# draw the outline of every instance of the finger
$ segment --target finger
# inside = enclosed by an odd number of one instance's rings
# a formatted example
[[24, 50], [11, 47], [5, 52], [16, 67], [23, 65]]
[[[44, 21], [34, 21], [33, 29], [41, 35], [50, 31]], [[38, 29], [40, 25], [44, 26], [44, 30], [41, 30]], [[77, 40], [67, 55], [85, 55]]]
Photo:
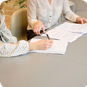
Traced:
[[53, 43], [54, 42], [50, 42], [49, 45], [52, 45]]
[[51, 47], [53, 43], [48, 43], [50, 42], [46, 43], [46, 47], [47, 46]]
[[48, 40], [49, 43], [53, 43], [53, 40]]
[[47, 45], [45, 49], [46, 50], [50, 48], [50, 45]]
[[42, 35], [40, 33], [41, 27], [39, 27], [37, 31], [37, 34], [40, 35]]
[[46, 47], [50, 48], [52, 45], [53, 44], [50, 44]]
[[38, 34], [39, 36], [38, 32], [38, 28], [36, 31], [37, 36]]
[[37, 32], [38, 28], [36, 27], [34, 31], [37, 36], [38, 33]]
[[42, 35], [40, 33], [40, 29], [42, 28], [38, 27], [37, 31], [37, 35]]
[[44, 34], [46, 34], [45, 29], [44, 25], [42, 29]]
[[43, 29], [42, 29], [44, 34], [46, 34], [45, 30]]
[[47, 46], [51, 47], [52, 45], [52, 43], [51, 43]]
[[36, 27], [35, 28], [34, 26], [33, 31], [36, 35]]
[[85, 19], [82, 21], [85, 23], [87, 23], [87, 20]]
[[53, 43], [53, 40], [50, 40], [51, 43]]
[[33, 31], [36, 35], [35, 29], [33, 29]]
[[34, 28], [33, 32], [36, 34], [36, 30]]
[[81, 24], [83, 24], [83, 19], [81, 17]]

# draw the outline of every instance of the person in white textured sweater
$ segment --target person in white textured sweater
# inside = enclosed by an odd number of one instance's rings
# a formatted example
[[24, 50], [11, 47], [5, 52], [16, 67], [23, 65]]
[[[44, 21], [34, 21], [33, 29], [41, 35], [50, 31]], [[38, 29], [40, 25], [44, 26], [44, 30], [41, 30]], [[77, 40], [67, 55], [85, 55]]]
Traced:
[[[27, 0], [27, 14], [28, 22], [28, 26], [27, 31], [28, 29], [28, 35], [30, 34], [29, 32], [33, 33], [32, 34], [32, 36], [39, 35], [41, 35], [40, 32], [42, 29], [43, 33], [45, 33], [45, 29], [47, 29], [57, 24], [58, 22], [58, 20], [62, 12], [65, 16], [65, 18], [73, 22], [77, 22], [82, 24], [83, 23], [87, 23], [87, 20], [78, 16], [79, 15], [74, 14], [70, 9], [69, 5], [69, 1], [67, 0]], [[31, 36], [27, 36], [28, 38]]]
[[0, 57], [11, 57], [18, 56], [24, 54], [29, 53], [29, 51], [36, 50], [45, 50], [51, 47], [53, 43], [53, 41], [52, 40], [42, 39], [44, 40], [40, 40], [36, 42], [28, 43], [28, 42], [24, 40], [20, 40], [20, 41], [14, 44], [15, 43], [11, 44], [13, 43], [3, 43], [1, 40], [0, 43]]
[[0, 57], [9, 57], [16, 56], [28, 53], [29, 51], [36, 50], [45, 50], [51, 47], [53, 42], [52, 40], [42, 40], [35, 42], [30, 43], [26, 41], [22, 40], [21, 39], [18, 43], [17, 40], [17, 38], [13, 36], [12, 37], [11, 31], [7, 29], [5, 22], [5, 17], [3, 9], [3, 2], [0, 6]]

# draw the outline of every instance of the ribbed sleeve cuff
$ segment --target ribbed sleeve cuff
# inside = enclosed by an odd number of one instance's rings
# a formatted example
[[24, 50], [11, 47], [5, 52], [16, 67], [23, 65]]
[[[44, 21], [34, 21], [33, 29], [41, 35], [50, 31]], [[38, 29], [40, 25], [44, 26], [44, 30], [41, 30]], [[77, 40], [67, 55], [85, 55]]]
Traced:
[[69, 11], [65, 16], [67, 19], [73, 22], [76, 22], [76, 18], [79, 17], [79, 16], [75, 14], [71, 11]]
[[30, 27], [33, 29], [35, 25], [38, 20], [34, 19], [33, 19], [28, 22]]

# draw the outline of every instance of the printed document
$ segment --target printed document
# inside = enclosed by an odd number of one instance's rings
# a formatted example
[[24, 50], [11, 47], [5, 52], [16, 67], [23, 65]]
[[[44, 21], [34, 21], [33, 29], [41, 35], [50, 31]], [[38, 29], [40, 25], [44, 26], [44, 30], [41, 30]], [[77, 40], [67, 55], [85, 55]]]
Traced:
[[[53, 29], [47, 32], [47, 33], [51, 39], [52, 38], [63, 40], [64, 40], [71, 43], [72, 42], [74, 41], [81, 36], [83, 36], [81, 34], [73, 33], [62, 30], [58, 29], [54, 28], [56, 29]], [[43, 36], [47, 36], [44, 34], [40, 35]]]
[[87, 23], [85, 24], [79, 24], [68, 22], [66, 22], [56, 27], [55, 29], [59, 29], [67, 31], [74, 33], [84, 34], [87, 33]]
[[[87, 23], [85, 24], [79, 24], [68, 22], [66, 22], [58, 26], [53, 29], [48, 31], [47, 33], [51, 39], [52, 38], [68, 41], [66, 42], [72, 42], [76, 40], [78, 38], [84, 34], [86, 34], [87, 32]], [[43, 33], [42, 36], [45, 36]]]
[[[44, 50], [39, 50], [29, 51], [31, 52], [44, 53], [59, 54], [65, 54], [67, 48], [68, 42], [57, 40], [53, 40], [53, 44], [52, 47], [48, 48], [50, 49]], [[35, 42], [41, 39], [32, 39], [31, 42]]]

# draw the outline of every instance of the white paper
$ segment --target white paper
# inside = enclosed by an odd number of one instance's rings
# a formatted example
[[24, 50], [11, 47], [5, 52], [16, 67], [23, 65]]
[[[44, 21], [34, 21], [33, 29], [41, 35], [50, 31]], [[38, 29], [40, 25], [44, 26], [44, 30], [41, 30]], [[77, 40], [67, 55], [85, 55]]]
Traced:
[[67, 31], [74, 33], [84, 34], [87, 33], [87, 23], [85, 24], [79, 24], [66, 22], [62, 24], [55, 28], [55, 29], [59, 29]]
[[87, 0], [83, 0], [83, 1], [87, 3]]
[[85, 86], [86, 87], [87, 87], [87, 85]]
[[[83, 36], [81, 34], [73, 33], [62, 30], [58, 29], [54, 28], [56, 29], [53, 29], [47, 32], [47, 33], [51, 39], [52, 38], [68, 41], [66, 42], [73, 42], [74, 41], [81, 36]], [[44, 36], [45, 36], [45, 34], [41, 35]]]
[[[65, 54], [67, 48], [68, 42], [63, 41], [53, 40], [53, 44], [52, 47], [48, 48], [50, 49], [44, 50], [39, 50], [29, 51], [32, 52], [42, 53], [46, 53], [59, 54]], [[31, 42], [35, 42], [41, 39], [32, 39]]]
[[1, 83], [0, 82], [0, 87], [3, 87]]

